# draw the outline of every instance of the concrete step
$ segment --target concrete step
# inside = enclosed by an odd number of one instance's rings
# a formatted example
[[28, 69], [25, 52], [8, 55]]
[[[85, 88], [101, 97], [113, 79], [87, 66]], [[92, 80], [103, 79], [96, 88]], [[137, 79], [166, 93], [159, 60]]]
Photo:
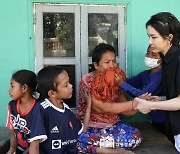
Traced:
[[[147, 122], [148, 123], [135, 122], [137, 123], [131, 123], [131, 125], [139, 129], [143, 136], [143, 140], [139, 147], [136, 148], [132, 151], [136, 154], [178, 154], [178, 153], [175, 148], [173, 144], [167, 139], [165, 135], [160, 132], [157, 131], [151, 124]], [[0, 145], [1, 145], [10, 137], [10, 133], [9, 129], [8, 129], [4, 127], [0, 126]]]
[[10, 130], [5, 127], [1, 126], [0, 127], [0, 146], [8, 139], [10, 138]]
[[138, 128], [142, 134], [143, 138], [142, 142], [139, 147], [136, 148], [132, 151], [136, 154], [178, 154], [178, 153], [175, 148], [173, 144], [169, 141], [165, 135], [155, 129], [151, 124], [147, 122], [148, 123], [142, 123], [138, 122], [136, 123], [132, 123], [130, 124], [137, 128]]

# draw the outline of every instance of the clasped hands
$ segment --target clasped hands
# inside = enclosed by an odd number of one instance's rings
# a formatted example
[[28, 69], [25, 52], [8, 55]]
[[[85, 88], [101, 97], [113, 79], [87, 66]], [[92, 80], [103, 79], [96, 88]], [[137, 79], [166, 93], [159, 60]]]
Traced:
[[146, 94], [142, 94], [141, 96], [135, 98], [134, 101], [135, 103], [136, 101], [134, 108], [140, 111], [141, 113], [146, 114], [150, 112], [151, 110], [151, 103], [154, 101], [158, 101], [159, 97], [157, 96], [152, 96], [151, 93], [144, 93]]

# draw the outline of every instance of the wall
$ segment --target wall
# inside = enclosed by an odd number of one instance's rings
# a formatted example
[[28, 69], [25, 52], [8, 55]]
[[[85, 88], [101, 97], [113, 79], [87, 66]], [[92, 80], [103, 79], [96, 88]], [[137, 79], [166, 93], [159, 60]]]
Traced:
[[[141, 71], [145, 69], [144, 63], [143, 59], [148, 45], [148, 38], [146, 32], [145, 26], [145, 22], [149, 19], [150, 16], [158, 12], [165, 11], [169, 11], [171, 12], [180, 19], [180, 9], [178, 9], [180, 2], [179, 0], [145, 0], [104, 0], [63, 0], [59, 1], [51, 0], [38, 1], [32, 0], [0, 0], [0, 126], [5, 125], [6, 117], [7, 104], [10, 99], [8, 92], [10, 80], [12, 73], [19, 69], [27, 69], [34, 70], [34, 56], [33, 17], [33, 2], [52, 2], [56, 3], [61, 2], [61, 3], [84, 4], [99, 4], [116, 5], [123, 4], [127, 5], [127, 32], [128, 70], [127, 74], [129, 77], [136, 74]], [[137, 117], [132, 120], [138, 121]]]
[[172, 0], [174, 1], [166, 0], [150, 0], [146, 1], [142, 0], [132, 0], [130, 4], [130, 6], [128, 14], [127, 13], [128, 19], [128, 31], [127, 35], [128, 49], [128, 75], [130, 76], [136, 74], [145, 68], [143, 59], [148, 45], [148, 39], [146, 31], [145, 26], [146, 21], [149, 20], [150, 16], [159, 12], [170, 12], [173, 14], [180, 20], [180, 9], [178, 9], [179, 4], [180, 6], [180, 1], [178, 0]]
[[[9, 102], [10, 98], [8, 92], [8, 90], [10, 86], [10, 79], [13, 72], [20, 69], [29, 69], [34, 70], [34, 50], [30, 48], [33, 46], [33, 42], [32, 38], [30, 39], [31, 35], [29, 33], [29, 25], [28, 8], [28, 4], [26, 0], [1, 0], [0, 3], [0, 125], [5, 125], [6, 120], [6, 116], [7, 104]], [[32, 30], [32, 25], [30, 25]]]

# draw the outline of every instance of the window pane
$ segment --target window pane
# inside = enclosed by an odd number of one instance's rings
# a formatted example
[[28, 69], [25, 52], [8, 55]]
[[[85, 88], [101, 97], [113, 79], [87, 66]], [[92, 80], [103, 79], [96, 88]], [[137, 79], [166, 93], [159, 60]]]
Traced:
[[74, 57], [75, 55], [75, 42], [74, 19], [74, 14], [72, 13], [43, 13], [43, 51], [44, 57]]
[[89, 64], [88, 67], [88, 72], [91, 72], [95, 70], [94, 65], [93, 64]]
[[102, 43], [107, 43], [111, 45], [115, 48], [117, 57], [118, 55], [117, 56], [118, 43], [117, 45], [118, 39], [118, 14], [105, 14], [95, 13], [91, 13], [89, 14], [88, 15], [88, 44], [89, 56], [93, 55], [92, 54], [91, 52], [92, 50], [97, 44]]

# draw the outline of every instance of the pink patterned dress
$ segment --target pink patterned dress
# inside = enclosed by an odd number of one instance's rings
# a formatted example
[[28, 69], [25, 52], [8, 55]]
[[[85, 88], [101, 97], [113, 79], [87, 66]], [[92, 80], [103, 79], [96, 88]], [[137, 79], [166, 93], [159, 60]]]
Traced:
[[[79, 146], [78, 144], [79, 153], [96, 153], [96, 147], [100, 145], [100, 141], [102, 138], [105, 139], [113, 138], [113, 143], [115, 148], [119, 147], [120, 148], [125, 148], [132, 149], [139, 145], [141, 142], [142, 138], [141, 134], [138, 129], [137, 129], [126, 123], [122, 121], [120, 121], [118, 114], [104, 114], [98, 113], [94, 110], [92, 108], [89, 123], [89, 127], [88, 132], [80, 134], [79, 138], [78, 136]], [[86, 109], [86, 104], [84, 96], [84, 94], [86, 91], [90, 92], [91, 90], [91, 86], [94, 78], [89, 74], [85, 74], [80, 81], [78, 98], [79, 106], [77, 110], [77, 116], [79, 120], [83, 121]]]
[[[97, 111], [92, 110], [91, 113], [89, 124], [90, 127], [101, 128], [113, 126], [119, 119], [118, 115], [116, 114], [102, 114], [95, 112]], [[78, 99], [79, 105], [77, 112], [77, 117], [82, 121], [83, 121], [86, 109], [86, 105], [84, 97], [84, 92], [87, 91], [91, 91], [91, 86], [93, 79], [93, 77], [88, 74], [87, 74], [81, 79], [80, 83]]]

